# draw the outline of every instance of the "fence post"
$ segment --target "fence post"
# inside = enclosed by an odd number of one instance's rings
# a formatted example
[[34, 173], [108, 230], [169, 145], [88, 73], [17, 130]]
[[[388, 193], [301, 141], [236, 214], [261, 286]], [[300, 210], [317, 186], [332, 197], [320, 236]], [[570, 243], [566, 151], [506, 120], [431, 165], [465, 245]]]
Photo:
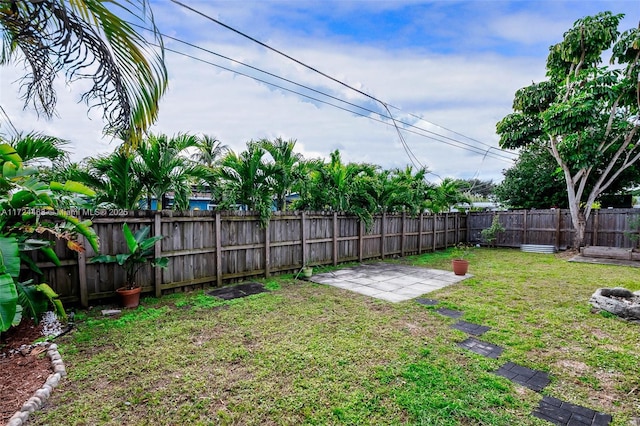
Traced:
[[338, 223], [337, 212], [334, 211], [333, 214], [333, 266], [337, 266], [338, 262]]
[[444, 239], [444, 248], [446, 249], [448, 246], [448, 232], [449, 230], [448, 225], [449, 227], [448, 220], [448, 212], [444, 214], [444, 232], [445, 230]]
[[[87, 279], [86, 266], [86, 253], [84, 250], [78, 252], [78, 271], [79, 289], [81, 306], [84, 308], [88, 308], [89, 304], [88, 291]], [[86, 247], [88, 243], [84, 236], [80, 236], [80, 244], [84, 247]], [[80, 217], [79, 220], [83, 220]]]
[[215, 252], [216, 258], [216, 286], [221, 287], [222, 285], [222, 255], [221, 232], [221, 214], [219, 211], [215, 213], [215, 230], [216, 248]]
[[270, 225], [272, 218], [270, 218], [265, 227], [265, 247], [264, 251], [265, 261], [264, 260], [265, 278], [270, 277]]
[[559, 248], [561, 240], [561, 209], [558, 208], [556, 211], [556, 248], [560, 249]]
[[593, 229], [592, 232], [592, 240], [591, 245], [593, 246], [597, 246], [598, 244], [598, 239], [599, 219], [599, 211], [597, 208], [594, 213], [594, 218], [592, 224]]
[[[455, 243], [456, 245], [461, 242], [460, 241], [460, 214], [461, 213], [457, 212], [454, 217], [455, 218], [454, 222], [455, 234]], [[464, 241], [467, 242], [469, 241]]]
[[381, 254], [381, 259], [384, 259], [385, 251], [385, 241], [386, 237], [385, 233], [386, 225], [386, 212], [382, 213], [381, 234], [381, 248], [380, 246]]
[[528, 226], [527, 221], [528, 216], [527, 213], [527, 209], [523, 210], [523, 240], [522, 244], [527, 244], [527, 236], [528, 232], [527, 227]]
[[418, 254], [422, 254], [422, 244], [423, 224], [424, 215], [422, 211], [419, 216], [418, 235]]
[[364, 247], [363, 249], [364, 233], [364, 224], [362, 220], [358, 220], [359, 227], [358, 234], [358, 249], [359, 253], [358, 254], [359, 262], [363, 262], [363, 255]]
[[437, 243], [436, 238], [437, 234], [436, 215], [432, 213], [431, 212], [432, 222], [432, 229], [433, 233], [432, 244], [433, 248], [432, 251], [435, 252], [437, 248]]
[[[154, 268], [154, 277], [155, 297], [160, 298], [162, 294], [162, 288], [161, 290], [162, 280], [162, 272], [161, 268]], [[156, 211], [154, 214], [154, 236], [162, 235], [161, 232], [161, 211]], [[162, 257], [162, 253], [161, 240], [155, 242], [154, 253], [155, 258], [159, 258]]]
[[400, 245], [401, 257], [404, 257], [405, 249], [405, 230], [406, 212], [403, 211], [402, 215], [401, 230], [401, 238]]
[[302, 256], [302, 267], [307, 266], [306, 263], [307, 256], [306, 255], [306, 234], [305, 230], [306, 224], [305, 217], [305, 213], [303, 210], [301, 213], [301, 234]]

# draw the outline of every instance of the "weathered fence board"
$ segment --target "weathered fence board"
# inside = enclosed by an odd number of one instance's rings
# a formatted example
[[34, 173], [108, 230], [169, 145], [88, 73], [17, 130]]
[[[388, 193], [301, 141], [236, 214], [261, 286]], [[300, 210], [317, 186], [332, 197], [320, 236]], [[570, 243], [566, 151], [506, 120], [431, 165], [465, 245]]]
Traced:
[[[122, 224], [127, 223], [134, 232], [144, 226], [151, 226], [151, 235], [161, 234], [165, 236], [155, 247], [155, 256], [170, 258], [168, 269], [157, 269], [147, 265], [138, 272], [138, 282], [144, 282], [143, 291], [159, 296], [185, 287], [222, 284], [229, 281], [284, 272], [295, 272], [305, 264], [317, 266], [379, 258], [401, 256], [442, 249], [467, 239], [467, 218], [461, 214], [432, 215], [428, 214], [412, 217], [406, 214], [385, 214], [376, 216], [368, 229], [356, 217], [330, 212], [275, 212], [266, 228], [262, 226], [258, 216], [250, 212], [209, 212], [201, 211], [177, 212], [131, 211], [119, 216], [104, 216], [93, 218], [93, 227], [100, 240], [101, 254], [114, 254], [126, 252], [126, 243], [122, 234]], [[80, 255], [68, 249], [64, 241], [58, 241], [55, 247], [63, 266], [56, 267], [41, 257], [34, 258], [44, 273], [43, 281], [48, 282], [62, 297], [65, 302], [78, 303], [86, 306], [94, 300], [112, 297], [116, 288], [124, 283], [124, 271], [116, 264], [90, 263], [97, 254], [85, 243], [86, 251]]]
[[[493, 218], [496, 214], [505, 230], [497, 235], [496, 245], [504, 247], [518, 247], [523, 244], [552, 245], [559, 249], [564, 249], [573, 245], [573, 226], [569, 210], [563, 209], [553, 209], [549, 210], [527, 210], [496, 212], [470, 212], [466, 218], [471, 243], [482, 242], [481, 230], [490, 227]], [[636, 243], [631, 236], [638, 233], [638, 228], [632, 229], [633, 222], [640, 218], [640, 212], [636, 209], [595, 209], [592, 213], [587, 223], [585, 235], [585, 244], [595, 246], [607, 246], [623, 248], [635, 247]]]

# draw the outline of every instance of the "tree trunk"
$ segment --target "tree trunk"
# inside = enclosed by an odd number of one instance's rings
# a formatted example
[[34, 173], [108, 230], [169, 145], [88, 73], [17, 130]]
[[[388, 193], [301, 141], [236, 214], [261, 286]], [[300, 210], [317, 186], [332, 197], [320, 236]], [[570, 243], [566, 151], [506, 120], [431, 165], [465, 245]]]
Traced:
[[582, 212], [579, 212], [579, 218], [577, 222], [578, 223], [574, 223], [574, 230], [575, 232], [573, 242], [573, 248], [578, 251], [584, 244], [585, 235], [586, 229], [586, 221]]

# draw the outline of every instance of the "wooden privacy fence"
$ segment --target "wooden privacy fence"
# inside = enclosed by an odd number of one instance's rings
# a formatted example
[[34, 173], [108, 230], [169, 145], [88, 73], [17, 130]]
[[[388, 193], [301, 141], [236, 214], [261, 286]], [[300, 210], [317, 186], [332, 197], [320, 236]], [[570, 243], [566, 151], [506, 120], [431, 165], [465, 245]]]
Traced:
[[[470, 242], [482, 242], [481, 231], [491, 226], [494, 215], [498, 215], [499, 219], [505, 230], [497, 235], [496, 245], [504, 247], [519, 247], [523, 244], [529, 244], [552, 245], [559, 249], [565, 249], [573, 245], [573, 223], [568, 209], [551, 209], [549, 210], [525, 210], [498, 212], [472, 212], [468, 214], [467, 223]], [[595, 209], [592, 213], [587, 223], [584, 241], [586, 245], [625, 248], [636, 247], [636, 242], [631, 235], [638, 235], [638, 221], [640, 221], [640, 209]]]
[[[146, 265], [138, 274], [137, 281], [143, 285], [143, 291], [153, 293], [156, 297], [182, 288], [215, 285], [245, 278], [297, 271], [303, 266], [336, 265], [343, 262], [416, 254], [445, 248], [467, 239], [467, 215], [456, 213], [435, 215], [425, 214], [414, 217], [403, 214], [385, 214], [375, 217], [369, 231], [356, 217], [330, 212], [275, 212], [266, 227], [261, 226], [259, 217], [251, 212], [165, 211], [127, 211], [114, 216], [93, 217], [93, 227], [100, 239], [101, 254], [114, 254], [128, 252], [122, 233], [122, 224], [127, 222], [134, 232], [142, 226], [151, 226], [151, 235], [165, 235], [155, 246], [155, 257], [166, 257], [170, 259], [168, 268], [162, 269]], [[95, 254], [88, 243], [86, 252], [77, 254], [67, 249], [63, 241], [57, 241], [56, 251], [62, 262], [59, 268], [41, 258], [35, 259], [44, 274], [44, 281], [50, 284], [64, 301], [88, 306], [90, 301], [112, 297], [116, 288], [122, 286], [125, 274], [117, 264], [90, 263]]]

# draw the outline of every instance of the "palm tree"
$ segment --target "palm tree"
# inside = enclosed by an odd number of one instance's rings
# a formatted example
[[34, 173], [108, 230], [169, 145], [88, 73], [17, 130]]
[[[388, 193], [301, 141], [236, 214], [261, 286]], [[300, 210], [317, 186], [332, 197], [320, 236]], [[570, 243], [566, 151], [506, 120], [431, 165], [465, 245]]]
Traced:
[[223, 183], [224, 200], [222, 204], [224, 208], [239, 204], [246, 205], [249, 210], [260, 211], [262, 218], [270, 216], [273, 188], [273, 168], [263, 160], [266, 152], [261, 143], [250, 141], [247, 145], [247, 149], [238, 155], [231, 150], [224, 158], [218, 174]]
[[419, 169], [414, 175], [412, 166], [408, 166], [404, 169], [396, 169], [383, 172], [379, 174], [380, 181], [378, 195], [378, 204], [383, 211], [405, 211], [416, 216], [426, 208], [426, 200], [430, 185], [425, 179], [427, 172], [426, 168]]
[[110, 154], [88, 158], [84, 167], [70, 168], [68, 172], [71, 179], [85, 184], [96, 191], [96, 203], [107, 203], [115, 207], [130, 210], [138, 209], [140, 200], [144, 188], [140, 178], [141, 172], [139, 163], [134, 156], [120, 149]]
[[449, 211], [451, 207], [459, 203], [465, 202], [469, 202], [469, 199], [462, 193], [460, 181], [450, 178], [444, 178], [440, 184], [430, 190], [430, 198], [428, 202], [428, 206], [431, 211], [435, 213], [439, 213], [445, 211]]
[[274, 189], [276, 196], [278, 210], [285, 211], [287, 207], [286, 202], [286, 196], [289, 195], [292, 189], [302, 177], [298, 172], [300, 163], [303, 159], [302, 155], [294, 152], [296, 140], [291, 139], [286, 141], [279, 137], [273, 141], [263, 140], [260, 142], [265, 150], [270, 154], [273, 160], [273, 171]]
[[219, 203], [222, 197], [221, 190], [216, 172], [220, 165], [223, 158], [229, 151], [228, 146], [221, 143], [216, 137], [205, 135], [198, 139], [195, 152], [191, 155], [191, 159], [201, 166], [203, 174], [201, 186], [206, 186], [205, 191], [209, 191], [212, 202]]
[[192, 185], [196, 179], [206, 177], [205, 169], [187, 158], [188, 150], [198, 145], [198, 138], [194, 135], [180, 134], [171, 138], [165, 135], [155, 135], [151, 134], [141, 142], [137, 149], [140, 165], [140, 178], [147, 192], [148, 207], [150, 204], [150, 198], [155, 197], [157, 201], [157, 209], [160, 210], [167, 207], [166, 196], [168, 192], [173, 192], [174, 196], [175, 208], [179, 210], [187, 210], [189, 206], [189, 198], [192, 192]]
[[211, 169], [215, 168], [221, 161], [223, 157], [229, 150], [228, 146], [223, 144], [216, 138], [214, 136], [204, 135], [198, 139], [196, 146], [196, 152], [191, 155], [191, 159], [204, 166]]
[[69, 143], [67, 141], [56, 137], [50, 136], [35, 132], [31, 132], [24, 135], [20, 134], [7, 142], [15, 149], [17, 154], [22, 158], [23, 164], [28, 165], [34, 165], [41, 164], [48, 161], [52, 164], [60, 164], [69, 159], [69, 153], [64, 147]]
[[330, 154], [331, 158], [329, 164], [323, 163], [310, 170], [309, 182], [304, 185], [301, 194], [301, 200], [295, 204], [301, 208], [317, 210], [330, 210], [355, 214], [368, 225], [371, 223], [372, 216], [377, 210], [375, 194], [375, 181], [376, 167], [372, 165], [352, 163], [344, 164], [341, 159], [340, 152], [336, 150]]
[[[0, 65], [22, 61], [28, 70], [21, 85], [25, 106], [32, 104], [36, 111], [50, 117], [54, 114], [56, 105], [54, 81], [61, 72], [69, 83], [79, 79], [89, 79], [92, 83], [82, 97], [91, 107], [102, 107], [106, 133], [119, 136], [129, 144], [137, 144], [142, 134], [157, 117], [159, 100], [165, 91], [167, 83], [167, 73], [164, 63], [162, 40], [154, 22], [149, 0], [117, 0], [108, 2], [92, 0], [76, 0], [16, 1], [0, 0]], [[132, 29], [131, 20], [150, 28], [153, 38], [151, 42]]]

